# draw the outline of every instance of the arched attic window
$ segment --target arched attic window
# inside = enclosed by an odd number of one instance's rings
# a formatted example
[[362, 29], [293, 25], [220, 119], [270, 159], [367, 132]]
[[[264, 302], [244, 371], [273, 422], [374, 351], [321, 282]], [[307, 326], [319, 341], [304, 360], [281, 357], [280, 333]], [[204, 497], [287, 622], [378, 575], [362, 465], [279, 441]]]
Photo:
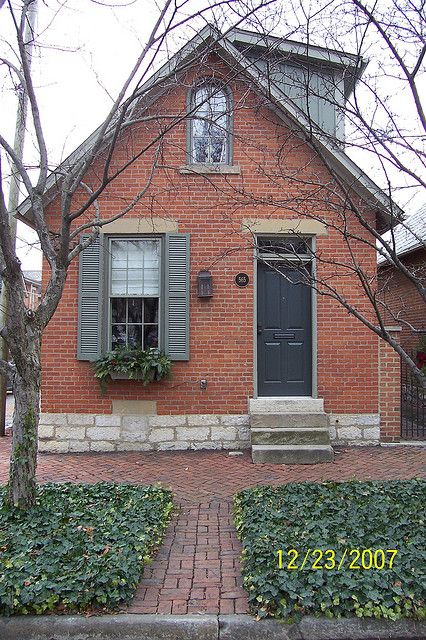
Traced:
[[206, 80], [192, 89], [190, 96], [190, 108], [193, 115], [190, 121], [189, 134], [189, 158], [191, 163], [202, 164], [230, 164], [231, 160], [231, 95], [227, 88], [213, 81]]

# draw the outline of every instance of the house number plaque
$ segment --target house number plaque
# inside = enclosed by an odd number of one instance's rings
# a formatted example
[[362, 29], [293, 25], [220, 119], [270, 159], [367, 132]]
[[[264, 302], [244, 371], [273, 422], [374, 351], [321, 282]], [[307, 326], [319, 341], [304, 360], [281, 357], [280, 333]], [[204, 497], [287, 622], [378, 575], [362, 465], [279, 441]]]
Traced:
[[249, 283], [249, 276], [245, 273], [238, 273], [235, 277], [235, 282], [237, 286], [242, 287], [246, 287]]

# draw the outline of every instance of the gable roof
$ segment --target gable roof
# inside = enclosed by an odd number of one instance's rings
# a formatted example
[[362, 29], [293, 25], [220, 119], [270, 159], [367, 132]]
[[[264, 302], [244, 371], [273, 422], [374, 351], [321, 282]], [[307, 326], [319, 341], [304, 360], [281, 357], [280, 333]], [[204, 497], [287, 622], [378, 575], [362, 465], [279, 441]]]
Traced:
[[[426, 258], [426, 204], [415, 213], [406, 218], [403, 224], [397, 225], [394, 229], [383, 234], [383, 238], [391, 245], [395, 243], [396, 252], [398, 256], [406, 255], [423, 247], [425, 250], [425, 260]], [[387, 263], [387, 257], [379, 254], [378, 261], [379, 266]]]
[[[245, 42], [249, 36], [256, 46], [270, 46], [271, 41], [286, 53], [306, 59], [316, 58], [321, 61], [346, 68], [350, 66], [353, 86], [345, 89], [345, 93], [353, 89], [354, 84], [365, 66], [356, 56], [288, 40], [267, 36], [268, 41], [265, 45], [265, 37], [258, 34], [232, 28], [227, 34], [222, 34], [213, 26], [207, 25], [142, 85], [139, 91], [136, 106], [148, 106], [166, 90], [164, 81], [180, 72], [190, 64], [197, 62], [201, 50], [213, 44], [216, 52], [268, 99], [270, 106], [283, 121], [305, 135], [307, 144], [311, 141], [319, 146], [324, 158], [342, 179], [370, 205], [377, 210], [382, 230], [387, 230], [403, 218], [403, 212], [389, 197], [354, 161], [349, 158], [341, 147], [326, 134], [289, 98], [271, 78], [267, 77], [257, 65], [246, 57], [236, 48], [236, 44]], [[99, 131], [99, 127], [47, 177], [46, 202], [52, 201], [57, 194], [59, 183], [67, 169], [73, 166], [88, 153]], [[31, 226], [31, 203], [28, 197], [18, 207], [17, 216]], [[114, 128], [114, 121], [105, 136], [105, 145], [111, 136]]]
[[23, 273], [25, 279], [37, 285], [41, 285], [42, 276], [42, 272], [39, 270], [24, 270]]

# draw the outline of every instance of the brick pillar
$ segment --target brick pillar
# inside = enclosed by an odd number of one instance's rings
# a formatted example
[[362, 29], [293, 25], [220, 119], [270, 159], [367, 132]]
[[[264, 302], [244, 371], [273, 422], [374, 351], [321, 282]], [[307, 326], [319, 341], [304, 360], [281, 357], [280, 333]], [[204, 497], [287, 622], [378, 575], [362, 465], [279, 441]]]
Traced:
[[[379, 402], [380, 424], [380, 440], [386, 442], [394, 442], [400, 440], [401, 428], [401, 370], [400, 357], [388, 343], [379, 338]], [[396, 326], [394, 327], [386, 327], [389, 332], [395, 340], [399, 342], [401, 327]]]

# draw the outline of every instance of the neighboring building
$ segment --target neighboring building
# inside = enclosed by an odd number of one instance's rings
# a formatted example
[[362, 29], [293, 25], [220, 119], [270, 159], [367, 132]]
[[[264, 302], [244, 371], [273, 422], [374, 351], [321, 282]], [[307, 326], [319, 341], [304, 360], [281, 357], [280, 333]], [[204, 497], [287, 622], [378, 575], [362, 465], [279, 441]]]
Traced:
[[[401, 324], [401, 343], [405, 350], [416, 350], [419, 345], [422, 336], [426, 336], [426, 305], [414, 283], [407, 278], [401, 270], [389, 264], [384, 256], [380, 256], [378, 260], [379, 270], [378, 269], [379, 287], [382, 294], [382, 300], [390, 311], [387, 316], [390, 324]], [[426, 287], [426, 204], [418, 211], [407, 218], [404, 224], [398, 225], [393, 231], [393, 235], [388, 231], [384, 237], [391, 245], [395, 244], [396, 252], [402, 263], [422, 284]]]
[[40, 302], [41, 298], [41, 283], [42, 275], [41, 271], [23, 271], [25, 287], [26, 289], [26, 298], [25, 302], [27, 307], [32, 310], [35, 310], [38, 306]]
[[[41, 297], [41, 287], [42, 273], [39, 269], [38, 271], [33, 270], [31, 271], [23, 271], [24, 283], [26, 292], [25, 295], [25, 303], [28, 309], [34, 310], [38, 307]], [[2, 285], [2, 281], [0, 277], [0, 292]]]
[[[98, 451], [245, 448], [252, 444], [255, 461], [314, 462], [332, 458], [331, 442], [364, 444], [397, 439], [398, 408], [388, 386], [382, 391], [377, 370], [394, 366], [393, 353], [336, 302], [294, 282], [297, 273], [289, 265], [295, 253], [308, 270], [314, 268], [333, 281], [334, 267], [323, 260], [313, 261], [308, 248], [315, 245], [318, 254], [344, 260], [349, 257], [342, 237], [333, 226], [340, 193], [329, 169], [331, 165], [382, 231], [389, 227], [389, 200], [329, 136], [343, 140], [343, 121], [339, 107], [350, 94], [361, 68], [355, 56], [236, 30], [208, 49], [216, 32], [207, 26], [143, 87], [139, 109], [152, 118], [125, 130], [115, 151], [121, 163], [132, 150], [142, 149], [161, 127], [161, 114], [182, 113], [192, 107], [192, 116], [171, 129], [163, 139], [148, 192], [126, 216], [103, 227], [98, 243], [83, 252], [80, 263], [71, 264], [62, 300], [43, 337], [41, 451]], [[145, 386], [130, 380], [111, 381], [106, 395], [101, 395], [90, 363], [102, 353], [122, 343], [159, 347], [173, 359], [173, 379]], [[98, 200], [103, 216], [112, 216], [150, 177], [154, 153], [147, 152], [116, 179]], [[255, 239], [262, 257], [275, 258], [271, 243], [290, 255], [283, 276], [260, 260], [252, 247]], [[347, 298], [363, 302], [356, 279], [347, 276], [338, 283]], [[199, 298], [196, 279], [201, 271], [212, 274], [213, 295]], [[56, 174], [51, 179], [49, 225], [58, 228]], [[376, 274], [376, 253], [370, 244], [358, 245], [365, 267]], [[322, 223], [302, 208], [327, 187], [320, 202]], [[299, 93], [308, 82], [311, 123], [306, 118], [307, 104]], [[85, 183], [91, 184], [102, 169], [99, 157]], [[63, 169], [86, 152], [84, 143], [63, 165]], [[361, 237], [367, 233], [352, 217], [349, 222]], [[249, 202], [241, 196], [243, 190], [253, 195]], [[24, 202], [20, 215], [31, 215]]]

